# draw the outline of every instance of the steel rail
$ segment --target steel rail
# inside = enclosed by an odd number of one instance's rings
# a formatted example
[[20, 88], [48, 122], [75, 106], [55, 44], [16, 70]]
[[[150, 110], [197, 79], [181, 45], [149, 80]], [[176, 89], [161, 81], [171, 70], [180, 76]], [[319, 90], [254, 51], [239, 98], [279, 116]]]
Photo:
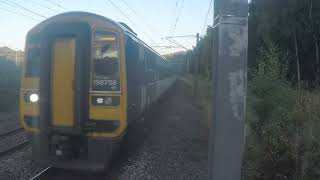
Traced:
[[29, 144], [29, 141], [25, 139], [24, 141], [23, 139], [23, 141], [19, 143], [8, 147], [2, 150], [0, 150], [0, 156], [6, 155], [7, 154], [11, 152], [13, 152]]
[[50, 166], [46, 168], [36, 175], [29, 180], [44, 180], [49, 179], [51, 175], [54, 170], [55, 169], [51, 166]]
[[4, 138], [2, 137], [7, 136], [20, 131], [24, 129], [21, 127], [16, 127], [16, 128], [6, 131], [2, 133], [0, 133], [0, 138]]

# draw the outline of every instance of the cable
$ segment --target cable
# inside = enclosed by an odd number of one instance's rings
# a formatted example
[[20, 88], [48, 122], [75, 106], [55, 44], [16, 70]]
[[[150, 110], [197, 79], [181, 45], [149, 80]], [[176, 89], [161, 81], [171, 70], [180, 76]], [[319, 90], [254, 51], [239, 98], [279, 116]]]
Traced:
[[64, 7], [59, 4], [54, 2], [50, 0], [43, 0], [46, 1], [62, 9], [66, 10], [68, 9]]
[[194, 38], [197, 36], [195, 35], [179, 35], [177, 36], [168, 36], [164, 38]]
[[176, 3], [176, 7], [177, 7], [180, 0], [177, 0]]
[[208, 9], [204, 23], [202, 31], [202, 34], [204, 34], [205, 27], [207, 23], [208, 16], [210, 12], [213, 0], [210, 0], [210, 4]]
[[131, 7], [125, 0], [121, 0], [135, 15], [145, 23], [145, 25], [150, 31], [154, 31], [150, 24], [146, 22], [146, 20], [141, 16], [132, 8]]
[[58, 10], [50, 8], [50, 7], [43, 5], [33, 0], [29, 0], [30, 2], [39, 6], [40, 7], [50, 10], [54, 12], [58, 12]]
[[0, 10], [8, 12], [14, 14], [19, 15], [24, 17], [29, 18], [33, 20], [40, 21], [40, 20], [35, 18], [31, 16], [28, 16], [24, 14], [17, 12], [13, 11], [0, 7]]
[[21, 9], [28, 12], [43, 18], [48, 18], [43, 15], [33, 11], [20, 5], [16, 3], [11, 1], [12, 0], [6, 0], [4, 1], [0, 1], [1, 2], [2, 2], [9, 5], [20, 8]]
[[125, 17], [134, 25], [136, 26], [136, 24], [132, 21], [130, 17], [129, 17], [117, 6], [111, 1], [113, 0], [108, 0], [114, 8], [115, 8]]
[[[133, 22], [130, 17], [125, 14], [121, 9], [112, 2], [112, 0], [108, 0], [113, 7], [115, 8], [125, 17], [136, 27], [137, 27], [136, 23]], [[144, 35], [151, 40], [154, 44], [159, 45], [144, 31], [143, 30]]]
[[186, 50], [189, 50], [187, 48], [179, 43], [172, 39], [165, 39], [168, 41], [175, 44], [176, 45], [177, 45]]
[[178, 22], [181, 15], [182, 10], [184, 2], [184, 0], [182, 0], [182, 2], [179, 10], [178, 15], [176, 19], [172, 30], [172, 34], [173, 34], [176, 28]]
[[161, 45], [159, 46], [151, 46], [154, 48], [181, 48], [181, 46], [171, 46], [165, 45]]

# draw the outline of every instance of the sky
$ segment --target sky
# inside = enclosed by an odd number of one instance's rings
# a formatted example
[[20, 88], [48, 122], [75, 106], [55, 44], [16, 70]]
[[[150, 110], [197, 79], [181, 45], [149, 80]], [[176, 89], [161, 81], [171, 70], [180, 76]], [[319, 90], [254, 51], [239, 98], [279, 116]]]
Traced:
[[[151, 46], [178, 46], [162, 38], [169, 36], [182, 35], [194, 35], [197, 33], [204, 34], [206, 25], [212, 25], [213, 17], [213, 12], [212, 8], [208, 11], [211, 0], [0, 0], [0, 20], [1, 24], [0, 33], [0, 46], [5, 46], [17, 50], [24, 50], [25, 36], [30, 29], [47, 18], [60, 13], [71, 11], [84, 11], [98, 14], [120, 22], [124, 22], [130, 26], [138, 35], [138, 37]], [[174, 38], [177, 42], [189, 49], [196, 45], [196, 39], [192, 37], [190, 38]], [[153, 48], [161, 54], [165, 54], [183, 50], [183, 48], [165, 48], [155, 47]], [[33, 13], [23, 10], [23, 8], [33, 11]], [[206, 24], [205, 22], [207, 12], [209, 12]]]

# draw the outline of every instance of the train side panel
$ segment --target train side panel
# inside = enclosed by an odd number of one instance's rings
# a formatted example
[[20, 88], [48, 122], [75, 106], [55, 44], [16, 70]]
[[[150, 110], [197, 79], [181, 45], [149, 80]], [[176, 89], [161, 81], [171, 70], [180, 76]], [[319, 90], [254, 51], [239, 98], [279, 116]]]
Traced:
[[129, 34], [126, 34], [126, 62], [127, 66], [128, 98], [128, 121], [132, 123], [138, 118], [168, 90], [172, 85], [175, 81], [176, 78], [173, 75], [172, 69], [170, 67], [170, 62], [166, 61], [159, 57], [159, 55], [153, 52], [140, 41], [140, 40]]

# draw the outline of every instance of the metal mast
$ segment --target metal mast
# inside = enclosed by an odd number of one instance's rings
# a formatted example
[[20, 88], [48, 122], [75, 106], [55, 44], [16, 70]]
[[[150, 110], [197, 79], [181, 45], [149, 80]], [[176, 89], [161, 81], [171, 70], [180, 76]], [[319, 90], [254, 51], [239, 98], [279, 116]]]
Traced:
[[248, 0], [215, 0], [214, 5], [213, 46], [213, 55], [212, 59], [213, 67], [213, 101], [212, 118], [210, 132], [209, 155], [209, 180], [240, 180], [241, 176], [242, 156], [244, 144], [244, 129], [247, 85], [247, 57], [248, 35]]

